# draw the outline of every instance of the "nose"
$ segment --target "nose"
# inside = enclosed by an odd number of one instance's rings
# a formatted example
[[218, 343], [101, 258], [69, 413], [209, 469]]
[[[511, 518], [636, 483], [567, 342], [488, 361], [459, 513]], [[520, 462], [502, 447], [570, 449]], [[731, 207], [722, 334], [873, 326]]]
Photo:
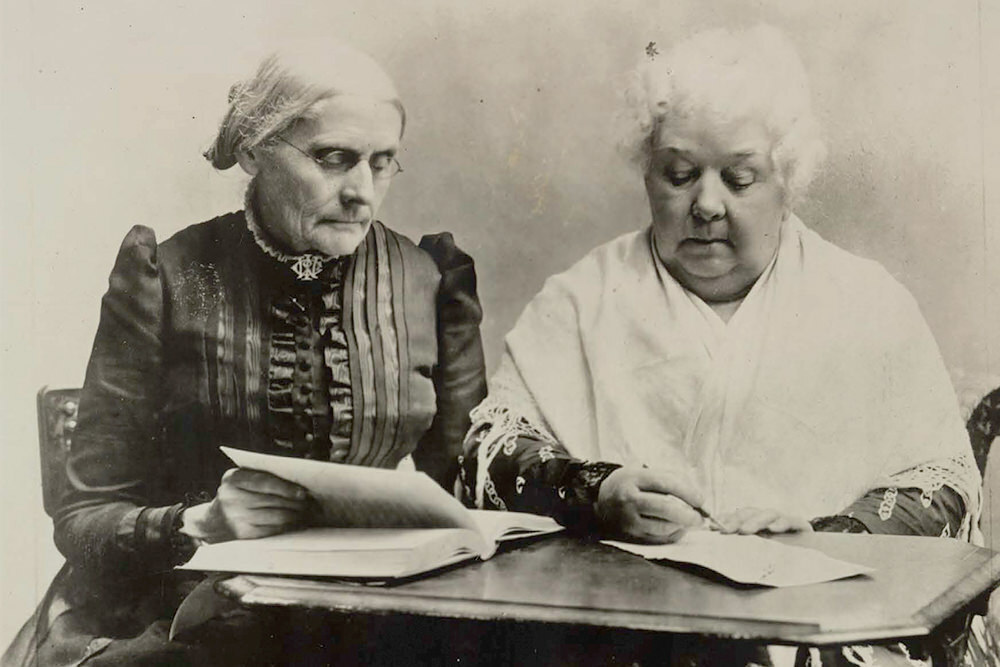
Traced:
[[726, 214], [726, 208], [724, 199], [725, 187], [718, 175], [706, 172], [699, 181], [691, 209], [692, 215], [698, 220], [704, 222], [712, 222], [723, 218]]
[[346, 206], [370, 206], [374, 200], [374, 180], [369, 163], [362, 159], [345, 173], [340, 192], [342, 204]]

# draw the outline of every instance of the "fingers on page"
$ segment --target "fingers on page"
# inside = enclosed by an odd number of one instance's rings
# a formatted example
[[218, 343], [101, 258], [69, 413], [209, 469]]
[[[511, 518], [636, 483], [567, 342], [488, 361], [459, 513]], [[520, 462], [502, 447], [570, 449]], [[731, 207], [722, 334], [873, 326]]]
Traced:
[[230, 482], [241, 489], [253, 493], [277, 496], [293, 500], [303, 500], [308, 496], [307, 492], [303, 487], [266, 472], [240, 468], [226, 473]]

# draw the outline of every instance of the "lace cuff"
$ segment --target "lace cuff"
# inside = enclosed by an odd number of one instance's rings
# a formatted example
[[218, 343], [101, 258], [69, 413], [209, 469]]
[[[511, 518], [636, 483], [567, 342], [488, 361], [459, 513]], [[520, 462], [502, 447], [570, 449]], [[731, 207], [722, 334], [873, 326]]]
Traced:
[[622, 466], [606, 462], [575, 462], [568, 467], [565, 484], [557, 489], [557, 493], [562, 501], [552, 513], [559, 522], [572, 531], [583, 534], [597, 534], [595, 507], [601, 484], [613, 472]]
[[[949, 536], [978, 542], [981, 538], [978, 528], [982, 502], [982, 478], [970, 452], [948, 458], [936, 460], [893, 474], [879, 491], [883, 496], [879, 504], [878, 517], [885, 521], [884, 514], [892, 512], [892, 507], [898, 500], [897, 493], [905, 489], [918, 489], [919, 506], [926, 510], [941, 496], [941, 490], [950, 491], [961, 500], [962, 514], [957, 517], [950, 517], [946, 524]], [[946, 498], [952, 506], [951, 498]]]

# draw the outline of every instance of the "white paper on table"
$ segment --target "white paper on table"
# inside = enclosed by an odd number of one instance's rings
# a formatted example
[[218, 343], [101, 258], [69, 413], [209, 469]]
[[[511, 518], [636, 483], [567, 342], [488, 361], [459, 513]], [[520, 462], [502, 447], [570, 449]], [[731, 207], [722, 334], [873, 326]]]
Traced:
[[464, 528], [477, 529], [475, 521], [461, 503], [423, 472], [383, 469], [263, 454], [221, 446], [222, 451], [240, 467], [268, 472], [304, 487], [315, 497], [323, 511], [325, 524], [329, 526], [363, 528]]
[[687, 531], [676, 543], [660, 545], [648, 545], [606, 540], [602, 542], [652, 560], [660, 559], [695, 564], [712, 570], [738, 583], [783, 587], [826, 582], [871, 572], [872, 568], [836, 559], [814, 549], [794, 546], [752, 535], [724, 534], [706, 530]]

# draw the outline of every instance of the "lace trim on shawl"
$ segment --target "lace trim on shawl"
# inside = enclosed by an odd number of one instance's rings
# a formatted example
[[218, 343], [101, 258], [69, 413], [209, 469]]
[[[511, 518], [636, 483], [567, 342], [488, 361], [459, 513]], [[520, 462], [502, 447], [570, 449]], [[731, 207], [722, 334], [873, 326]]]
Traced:
[[[888, 486], [896, 488], [919, 488], [922, 492], [921, 500], [924, 507], [929, 506], [932, 495], [946, 485], [958, 492], [964, 501], [966, 509], [957, 537], [965, 539], [972, 539], [976, 533], [975, 528], [979, 523], [982, 501], [982, 483], [979, 471], [971, 455], [964, 453], [960, 455], [919, 465], [892, 475], [888, 479]], [[886, 497], [879, 511], [881, 517], [884, 509], [890, 515], [893, 503]]]
[[483, 497], [492, 483], [488, 476], [489, 467], [501, 450], [513, 451], [518, 437], [528, 437], [553, 444], [557, 443], [509, 357], [504, 355], [496, 372], [491, 380], [489, 396], [470, 412], [471, 425], [467, 438], [467, 443], [479, 439], [475, 488], [475, 506], [480, 509], [484, 508]]
[[555, 439], [546, 428], [537, 425], [491, 394], [470, 413], [472, 424], [469, 435], [479, 434], [479, 448], [477, 454], [477, 465], [475, 489], [475, 502], [477, 508], [483, 508], [483, 494], [493, 485], [488, 476], [489, 467], [498, 454], [503, 450], [512, 451], [518, 437], [527, 437], [555, 444]]

